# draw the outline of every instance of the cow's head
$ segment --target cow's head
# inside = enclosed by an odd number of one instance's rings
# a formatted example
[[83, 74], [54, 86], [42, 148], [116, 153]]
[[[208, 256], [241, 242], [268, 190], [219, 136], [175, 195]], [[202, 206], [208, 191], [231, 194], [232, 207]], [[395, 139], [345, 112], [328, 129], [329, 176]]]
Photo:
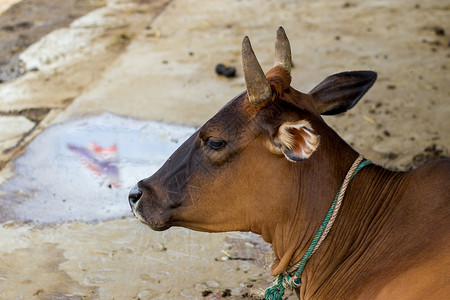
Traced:
[[[376, 73], [368, 71], [345, 72], [328, 77], [308, 94], [301, 93], [292, 88], [290, 72], [292, 67], [290, 46], [284, 30], [279, 27], [275, 47], [275, 65], [265, 76], [256, 58], [248, 38], [244, 37], [242, 53], [243, 68], [247, 90], [234, 98], [187, 140], [154, 175], [139, 182], [130, 192], [129, 201], [133, 211], [137, 218], [155, 230], [164, 230], [172, 226], [180, 226], [196, 230], [212, 232], [225, 231], [250, 231], [262, 234], [266, 241], [271, 242], [271, 228], [275, 228], [284, 222], [289, 222], [298, 217], [298, 210], [314, 211], [314, 204], [300, 199], [310, 197], [302, 180], [303, 172], [317, 173], [319, 167], [317, 163], [330, 152], [337, 152], [346, 143], [341, 143], [337, 136], [324, 122], [321, 116], [339, 114], [353, 107], [375, 81]], [[316, 174], [315, 180], [323, 180]], [[326, 165], [319, 168], [331, 168]], [[321, 190], [316, 191], [320, 197]]]

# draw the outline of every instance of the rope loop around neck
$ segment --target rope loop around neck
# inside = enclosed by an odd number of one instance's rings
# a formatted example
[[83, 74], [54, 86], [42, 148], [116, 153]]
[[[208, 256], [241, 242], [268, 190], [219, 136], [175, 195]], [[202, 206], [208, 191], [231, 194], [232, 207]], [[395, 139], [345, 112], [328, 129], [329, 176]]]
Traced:
[[286, 288], [299, 288], [301, 285], [301, 275], [308, 260], [316, 251], [320, 246], [330, 231], [342, 203], [348, 184], [359, 171], [373, 162], [367, 161], [362, 162], [364, 158], [363, 155], [358, 155], [360, 156], [356, 159], [347, 173], [342, 185], [339, 190], [332, 204], [308, 249], [301, 260], [287, 271], [277, 276], [273, 286], [267, 289], [264, 294], [264, 299], [269, 300], [281, 300]]

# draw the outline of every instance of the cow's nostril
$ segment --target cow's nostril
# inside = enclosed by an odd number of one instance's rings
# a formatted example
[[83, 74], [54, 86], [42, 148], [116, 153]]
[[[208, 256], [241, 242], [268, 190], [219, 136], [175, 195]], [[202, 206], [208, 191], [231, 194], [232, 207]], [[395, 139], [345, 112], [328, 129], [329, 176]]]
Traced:
[[134, 206], [138, 201], [141, 198], [142, 194], [142, 193], [138, 188], [136, 184], [130, 191], [129, 194], [129, 203], [131, 207], [135, 207]]

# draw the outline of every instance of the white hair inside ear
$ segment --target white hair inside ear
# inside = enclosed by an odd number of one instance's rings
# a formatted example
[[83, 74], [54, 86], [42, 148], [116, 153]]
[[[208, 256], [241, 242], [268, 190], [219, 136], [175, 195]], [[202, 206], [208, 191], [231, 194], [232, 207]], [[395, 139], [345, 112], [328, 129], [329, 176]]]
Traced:
[[320, 143], [320, 136], [315, 133], [308, 121], [304, 120], [301, 120], [297, 122], [287, 122], [282, 124], [278, 130], [277, 139], [281, 146], [281, 150], [288, 160], [295, 162], [308, 159], [318, 147]]

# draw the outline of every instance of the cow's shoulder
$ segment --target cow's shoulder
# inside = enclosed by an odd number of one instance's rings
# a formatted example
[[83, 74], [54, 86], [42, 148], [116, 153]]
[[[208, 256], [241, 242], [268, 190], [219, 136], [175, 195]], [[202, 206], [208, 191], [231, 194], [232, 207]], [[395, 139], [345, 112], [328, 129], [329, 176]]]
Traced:
[[383, 287], [380, 289], [375, 298], [376, 300], [395, 299], [399, 300], [424, 299], [447, 299], [450, 294], [450, 252], [444, 251], [439, 255], [432, 257], [425, 261], [424, 262], [422, 257], [417, 259], [417, 265], [399, 274], [391, 280]]

